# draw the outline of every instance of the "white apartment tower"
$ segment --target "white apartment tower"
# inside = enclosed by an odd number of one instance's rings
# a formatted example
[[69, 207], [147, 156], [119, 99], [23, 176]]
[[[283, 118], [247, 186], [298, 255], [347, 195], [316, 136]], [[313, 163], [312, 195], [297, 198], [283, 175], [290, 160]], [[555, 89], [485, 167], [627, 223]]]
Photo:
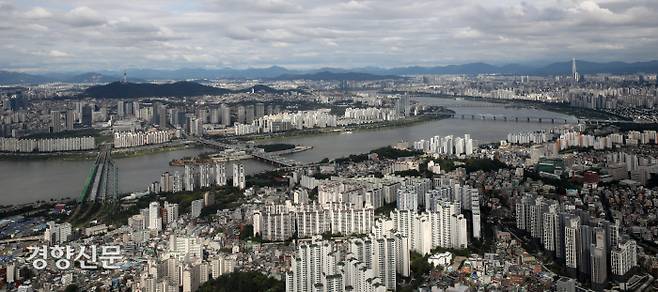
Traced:
[[580, 218], [574, 216], [568, 220], [567, 225], [565, 228], [565, 262], [567, 268], [576, 269], [578, 268], [578, 254], [579, 242]]
[[174, 222], [178, 219], [179, 213], [179, 208], [178, 204], [165, 202], [164, 204], [164, 208], [166, 213], [166, 218], [162, 218], [165, 224], [170, 224]]
[[245, 189], [246, 186], [245, 175], [244, 165], [240, 163], [238, 164], [234, 164], [233, 167], [233, 186], [238, 188], [241, 189]]
[[225, 186], [226, 184], [226, 165], [223, 163], [217, 163], [215, 166], [215, 182], [217, 186]]
[[152, 230], [156, 230], [157, 231], [162, 230], [162, 219], [160, 216], [160, 207], [159, 202], [155, 201], [149, 204], [148, 219], [149, 223], [148, 228]]
[[613, 274], [619, 276], [623, 276], [634, 267], [637, 266], [637, 243], [633, 240], [629, 240], [618, 244], [618, 246], [611, 251], [611, 270]]

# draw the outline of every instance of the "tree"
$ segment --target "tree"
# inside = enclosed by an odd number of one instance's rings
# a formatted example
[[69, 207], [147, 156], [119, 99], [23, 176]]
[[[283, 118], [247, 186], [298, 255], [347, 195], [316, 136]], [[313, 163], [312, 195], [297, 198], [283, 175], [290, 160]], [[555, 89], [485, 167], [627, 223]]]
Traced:
[[420, 254], [414, 251], [410, 252], [410, 268], [413, 274], [414, 278], [418, 278], [425, 275], [428, 275], [432, 269], [432, 265], [427, 261], [427, 257]]
[[250, 271], [252, 272], [235, 272], [223, 275], [218, 278], [210, 280], [201, 286], [198, 291], [201, 292], [283, 292], [285, 287], [283, 282], [267, 276], [258, 272]]

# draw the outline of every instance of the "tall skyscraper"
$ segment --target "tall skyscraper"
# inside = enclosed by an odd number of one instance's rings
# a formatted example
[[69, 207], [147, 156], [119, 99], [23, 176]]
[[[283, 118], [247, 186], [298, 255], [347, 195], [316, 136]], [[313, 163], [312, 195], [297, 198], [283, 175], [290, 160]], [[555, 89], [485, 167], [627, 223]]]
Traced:
[[578, 72], [577, 73], [576, 62], [575, 58], [572, 58], [572, 80], [575, 82], [579, 82], [580, 78], [580, 76]]

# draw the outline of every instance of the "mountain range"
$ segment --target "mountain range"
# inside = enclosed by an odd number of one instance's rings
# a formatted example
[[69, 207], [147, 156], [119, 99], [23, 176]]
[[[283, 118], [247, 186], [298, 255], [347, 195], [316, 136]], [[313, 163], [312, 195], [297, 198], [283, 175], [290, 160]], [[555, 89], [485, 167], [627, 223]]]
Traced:
[[135, 83], [127, 82], [125, 83], [117, 81], [103, 85], [97, 85], [87, 88], [82, 95], [83, 97], [104, 98], [127, 98], [150, 97], [186, 97], [208, 95], [222, 95], [232, 93], [248, 93], [250, 92], [261, 93], [303, 92], [300, 90], [280, 90], [264, 85], [257, 85], [250, 87], [236, 90], [207, 86], [195, 82], [183, 81], [159, 84], [151, 83]]
[[[522, 75], [548, 75], [569, 74], [571, 70], [571, 61], [553, 63], [543, 66], [532, 66], [517, 64], [512, 64], [497, 66], [485, 63], [471, 63], [459, 65], [437, 66], [415, 66], [388, 68], [374, 67], [365, 67], [348, 69], [336, 68], [324, 68], [308, 70], [297, 70], [276, 66], [261, 68], [236, 69], [230, 68], [209, 69], [199, 68], [184, 68], [175, 70], [135, 69], [128, 70], [128, 81], [135, 82], [142, 82], [146, 80], [182, 80], [205, 79], [252, 79], [285, 80], [301, 79], [312, 80], [371, 80], [392, 79], [402, 76], [424, 74], [499, 74]], [[123, 72], [111, 71], [65, 73], [57, 72], [38, 74], [31, 74], [0, 70], [0, 84], [35, 84], [51, 82], [90, 83], [107, 83], [120, 80]], [[577, 61], [578, 72], [582, 74], [609, 73], [617, 74], [626, 73], [658, 73], [658, 61], [635, 62], [631, 63], [623, 62], [609, 62], [605, 63], [582, 61]]]

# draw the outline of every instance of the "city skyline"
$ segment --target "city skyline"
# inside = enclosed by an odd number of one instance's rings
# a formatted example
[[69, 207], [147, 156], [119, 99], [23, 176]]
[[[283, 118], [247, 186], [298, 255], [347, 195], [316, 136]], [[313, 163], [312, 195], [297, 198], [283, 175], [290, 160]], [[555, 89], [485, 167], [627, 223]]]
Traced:
[[658, 5], [649, 1], [538, 1], [531, 3], [516, 1], [488, 4], [471, 1], [454, 4], [443, 1], [425, 1], [380, 3], [375, 1], [195, 1], [187, 3], [143, 1], [129, 4], [94, 1], [77, 1], [65, 3], [46, 1], [40, 3], [8, 1], [0, 1], [0, 36], [13, 41], [4, 45], [0, 65], [5, 70], [30, 72], [49, 71], [78, 71], [133, 68], [173, 69], [191, 67], [210, 68], [231, 67], [236, 68], [280, 66], [302, 69], [328, 66], [346, 68], [369, 66], [393, 67], [414, 65], [427, 66], [461, 64], [474, 62], [538, 64], [556, 60], [585, 59], [596, 61], [644, 61], [658, 58], [654, 49], [658, 44], [658, 25], [652, 16], [658, 11]]

